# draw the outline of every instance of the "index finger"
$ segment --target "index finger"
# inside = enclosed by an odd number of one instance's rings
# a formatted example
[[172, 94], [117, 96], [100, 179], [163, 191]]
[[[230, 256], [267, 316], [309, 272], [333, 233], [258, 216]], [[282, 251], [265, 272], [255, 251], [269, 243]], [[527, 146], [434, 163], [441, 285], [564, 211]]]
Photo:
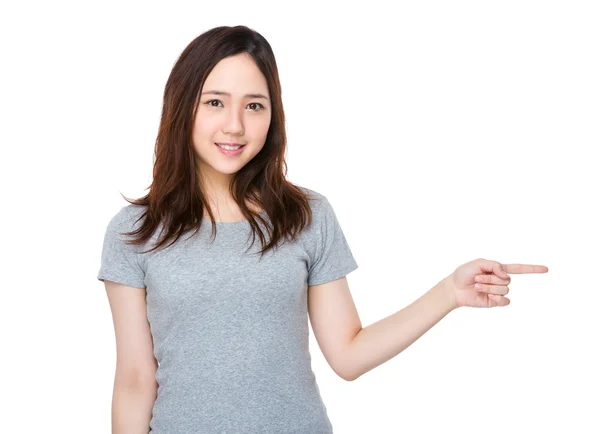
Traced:
[[509, 274], [517, 274], [540, 273], [544, 273], [548, 272], [548, 267], [542, 265], [524, 264], [502, 264], [502, 268]]

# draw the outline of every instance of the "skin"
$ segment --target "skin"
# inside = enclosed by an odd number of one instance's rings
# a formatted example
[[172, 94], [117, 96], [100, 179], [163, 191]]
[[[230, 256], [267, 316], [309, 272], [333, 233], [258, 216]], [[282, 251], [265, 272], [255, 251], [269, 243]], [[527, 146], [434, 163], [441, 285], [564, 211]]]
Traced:
[[[271, 106], [267, 80], [249, 55], [244, 53], [222, 59], [209, 74], [201, 90], [201, 97], [193, 127], [193, 143], [196, 159], [196, 166], [203, 183], [204, 190], [211, 203], [211, 209], [223, 220], [238, 220], [242, 217], [239, 208], [229, 193], [229, 185], [234, 174], [256, 156], [264, 146], [271, 121]], [[214, 143], [238, 143], [246, 145], [241, 154], [234, 156], [224, 155]], [[262, 94], [267, 98], [250, 97], [246, 94]], [[229, 93], [229, 95], [208, 93], [215, 90]]]
[[542, 273], [548, 272], [548, 267], [541, 265], [519, 264], [502, 264], [498, 262], [479, 259], [460, 265], [449, 278], [450, 291], [456, 307], [466, 306], [471, 307], [487, 307], [506, 306], [511, 302], [506, 296], [509, 291], [508, 285], [512, 282], [509, 274], [519, 274]]

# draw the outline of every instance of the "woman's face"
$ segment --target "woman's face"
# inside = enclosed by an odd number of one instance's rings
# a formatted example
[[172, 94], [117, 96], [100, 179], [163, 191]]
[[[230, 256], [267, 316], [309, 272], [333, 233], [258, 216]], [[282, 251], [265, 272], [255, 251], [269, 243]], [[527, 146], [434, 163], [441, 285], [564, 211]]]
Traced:
[[[238, 171], [261, 151], [265, 143], [271, 120], [271, 102], [266, 79], [248, 54], [244, 53], [222, 59], [213, 69], [208, 76], [201, 91], [201, 96], [193, 128], [193, 144], [199, 169], [203, 176], [231, 175]], [[241, 150], [229, 155], [219, 148], [216, 143], [235, 143], [244, 145]]]

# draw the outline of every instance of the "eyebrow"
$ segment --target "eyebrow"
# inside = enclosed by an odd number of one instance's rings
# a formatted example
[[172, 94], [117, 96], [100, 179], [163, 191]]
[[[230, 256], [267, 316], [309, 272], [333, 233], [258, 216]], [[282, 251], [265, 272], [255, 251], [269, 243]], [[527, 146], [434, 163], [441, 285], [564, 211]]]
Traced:
[[[206, 94], [221, 95], [231, 96], [231, 94], [223, 91], [217, 90], [209, 90], [207, 91], [202, 93], [202, 95]], [[249, 93], [251, 94], [246, 94], [245, 97], [250, 98], [262, 98], [268, 100], [268, 97], [262, 94], [258, 93]]]

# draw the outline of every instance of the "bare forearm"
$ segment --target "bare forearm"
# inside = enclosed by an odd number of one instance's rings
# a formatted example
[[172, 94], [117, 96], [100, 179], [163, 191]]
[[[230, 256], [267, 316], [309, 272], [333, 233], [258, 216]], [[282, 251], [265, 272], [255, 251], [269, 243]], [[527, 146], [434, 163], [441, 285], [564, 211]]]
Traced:
[[157, 388], [152, 385], [137, 385], [124, 382], [115, 382], [114, 385], [112, 405], [112, 434], [148, 434], [150, 430], [149, 424], [151, 419], [153, 406], [157, 395]]
[[443, 279], [418, 299], [403, 309], [379, 321], [361, 329], [353, 339], [347, 348], [345, 361], [347, 368], [347, 379], [351, 381], [396, 356], [414, 342], [455, 308], [448, 286], [447, 280]]

